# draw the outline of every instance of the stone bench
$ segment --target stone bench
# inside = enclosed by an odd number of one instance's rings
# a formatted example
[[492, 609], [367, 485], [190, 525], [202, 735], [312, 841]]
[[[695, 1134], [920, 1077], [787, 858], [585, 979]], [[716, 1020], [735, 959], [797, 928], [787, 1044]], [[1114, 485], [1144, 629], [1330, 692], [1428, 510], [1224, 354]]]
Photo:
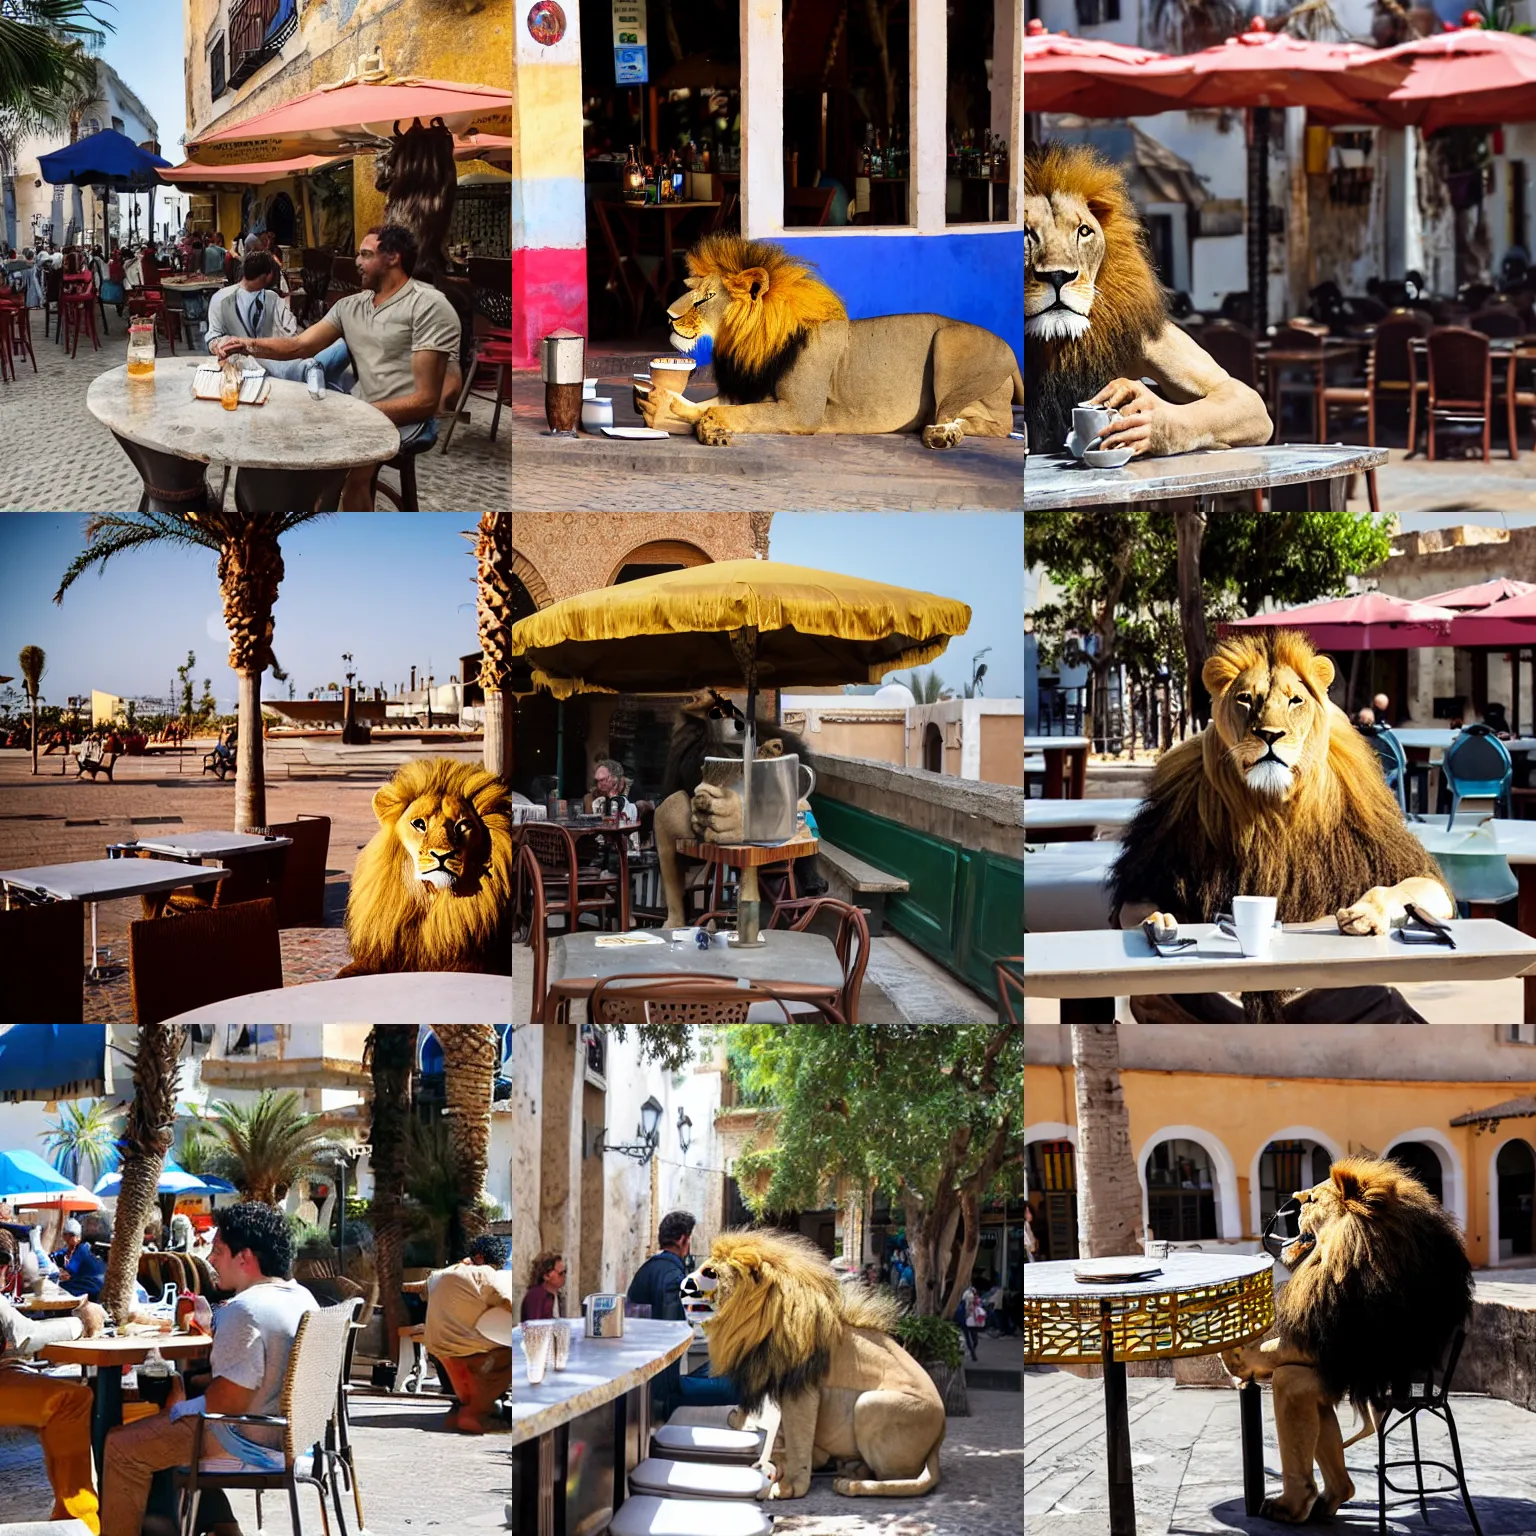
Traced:
[[883, 933], [884, 898], [891, 893], [904, 893], [910, 890], [910, 882], [904, 878], [893, 875], [851, 854], [822, 838], [819, 842], [818, 857], [822, 871], [834, 897], [869, 910], [868, 925], [871, 938]]

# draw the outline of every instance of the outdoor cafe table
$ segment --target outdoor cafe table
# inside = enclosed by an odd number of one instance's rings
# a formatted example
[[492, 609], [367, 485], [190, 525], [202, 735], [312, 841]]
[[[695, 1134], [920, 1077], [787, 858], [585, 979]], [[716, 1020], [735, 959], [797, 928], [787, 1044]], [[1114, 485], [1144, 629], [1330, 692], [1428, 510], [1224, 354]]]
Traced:
[[587, 999], [603, 977], [638, 973], [674, 976], [720, 976], [764, 983], [794, 994], [794, 999], [836, 1005], [844, 984], [843, 969], [832, 941], [817, 933], [775, 929], [763, 931], [759, 946], [699, 949], [694, 943], [672, 943], [658, 933], [661, 942], [618, 946], [600, 945], [598, 933], [577, 933], [552, 938], [549, 948], [549, 974], [544, 1023], [566, 1023], [572, 998]]
[[147, 860], [100, 859], [0, 872], [0, 885], [5, 891], [8, 908], [12, 888], [57, 901], [81, 900], [90, 910], [92, 958], [89, 979], [101, 981], [97, 936], [97, 902], [139, 895], [146, 898], [151, 915], [159, 916], [171, 891], [187, 886], [214, 883], [231, 873], [224, 867], [165, 865], [163, 861]]
[[[596, 1518], [604, 1508], [615, 1509], [623, 1502], [627, 1477], [635, 1463], [629, 1459], [628, 1446], [635, 1445], [641, 1458], [650, 1453], [650, 1380], [687, 1352], [694, 1334], [690, 1323], [626, 1317], [621, 1338], [589, 1339], [582, 1336], [582, 1318], [577, 1316], [566, 1369], [547, 1368], [541, 1383], [530, 1385], [521, 1347], [514, 1347], [512, 1385], [513, 1529], [531, 1536], [564, 1536], [569, 1531], [606, 1529], [606, 1518]], [[606, 1409], [607, 1424], [596, 1416]]]
[[610, 840], [617, 852], [619, 866], [618, 877], [618, 891], [620, 904], [619, 931], [629, 931], [631, 919], [631, 893], [629, 871], [629, 837], [638, 831], [640, 824], [638, 820], [624, 821], [584, 815], [544, 819], [546, 823], [568, 830], [577, 841], [588, 836]]
[[18, 1310], [28, 1314], [42, 1317], [59, 1315], [74, 1311], [81, 1306], [85, 1298], [65, 1292], [55, 1294], [47, 1293], [40, 1295], [24, 1294], [16, 1303]]
[[1386, 449], [1336, 445], [1287, 445], [1199, 451], [1173, 456], [1133, 459], [1120, 469], [1094, 469], [1080, 463], [1064, 452], [1032, 453], [1025, 459], [1023, 504], [1025, 513], [1084, 507], [1118, 507], [1129, 509], [1164, 500], [1214, 497], [1221, 494], [1327, 481], [1329, 511], [1344, 511], [1348, 477], [1387, 463]]
[[[1036, 1263], [1023, 1266], [1025, 1363], [1103, 1365], [1110, 1536], [1136, 1536], [1125, 1362], [1209, 1355], [1261, 1338], [1274, 1322], [1272, 1259], [1266, 1256], [1175, 1252], [1155, 1262], [1163, 1272], [1149, 1279], [1098, 1284], [1074, 1279], [1075, 1260]], [[1265, 1492], [1258, 1384], [1250, 1381], [1240, 1391], [1245, 1513], [1257, 1516]]]
[[1180, 937], [1196, 938], [1198, 947], [1167, 958], [1157, 954], [1140, 928], [1052, 932], [1046, 943], [1025, 944], [1024, 995], [1101, 1002], [1063, 1009], [1064, 1022], [1110, 1021], [1115, 997], [1187, 993], [1264, 991], [1441, 981], [1501, 980], [1517, 976], [1536, 964], [1536, 939], [1492, 919], [1453, 920], [1449, 926], [1458, 946], [1405, 944], [1393, 935], [1344, 935], [1329, 916], [1312, 924], [1286, 924], [1273, 938], [1270, 955], [1263, 959], [1242, 956], [1235, 940], [1211, 924], [1180, 924]]
[[1024, 822], [1027, 841], [1044, 842], [1088, 840], [1094, 830], [1102, 828], [1123, 828], [1133, 819], [1143, 802], [1134, 798], [1106, 798], [1048, 799], [1026, 799], [1024, 803]]
[[805, 833], [776, 844], [729, 844], [683, 839], [677, 839], [677, 850], [681, 855], [739, 870], [740, 880], [737, 898], [738, 934], [743, 945], [755, 945], [759, 940], [761, 903], [758, 870], [768, 864], [793, 860], [816, 853], [819, 841]]
[[99, 1477], [103, 1465], [105, 1441], [109, 1430], [122, 1423], [122, 1367], [143, 1365], [151, 1350], [158, 1350], [163, 1359], [174, 1361], [209, 1354], [214, 1339], [202, 1334], [149, 1332], [123, 1336], [86, 1338], [48, 1345], [38, 1351], [37, 1358], [55, 1365], [79, 1365], [94, 1373], [94, 1401], [92, 1419], [92, 1443]]
[[464, 973], [404, 972], [347, 977], [260, 991], [210, 1004], [175, 1017], [171, 1023], [295, 1023], [306, 1024], [364, 1022], [373, 1024], [466, 1023], [505, 1023], [512, 1017], [511, 976]]
[[226, 411], [218, 402], [193, 398], [191, 377], [200, 360], [160, 359], [152, 378], [129, 380], [123, 366], [97, 376], [88, 387], [87, 405], [93, 416], [113, 433], [143, 478], [146, 504], [197, 505], [205, 498], [204, 466], [214, 461], [236, 468], [236, 508], [245, 513], [336, 507], [348, 469], [386, 462], [399, 453], [399, 431], [382, 412], [360, 398], [330, 390], [317, 402], [301, 382], [271, 377], [267, 402]]
[[1043, 754], [1045, 759], [1044, 797], [1048, 800], [1067, 798], [1077, 800], [1084, 799], [1087, 759], [1090, 743], [1087, 737], [1025, 736], [1024, 741], [1025, 754]]

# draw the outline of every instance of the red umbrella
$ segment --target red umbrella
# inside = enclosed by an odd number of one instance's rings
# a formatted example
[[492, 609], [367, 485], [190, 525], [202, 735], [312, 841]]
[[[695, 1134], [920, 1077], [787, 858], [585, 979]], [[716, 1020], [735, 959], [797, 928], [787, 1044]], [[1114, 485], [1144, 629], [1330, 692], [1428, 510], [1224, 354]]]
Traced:
[[1536, 584], [1505, 578], [1495, 578], [1488, 581], [1447, 591], [1420, 599], [1427, 604], [1460, 610], [1484, 609], [1505, 599], [1536, 592]]
[[[352, 156], [334, 152], [302, 155], [283, 160], [214, 165], [190, 161], [161, 170], [157, 173], [163, 181], [184, 186], [216, 185], [223, 183], [235, 185], [258, 185], [293, 174], [299, 174], [342, 162]], [[511, 137], [492, 134], [479, 134], [473, 137], [456, 137], [454, 151], [455, 161], [479, 159], [498, 161], [510, 155]]]
[[1430, 36], [1381, 51], [1377, 57], [1383, 67], [1409, 66], [1408, 76], [1375, 107], [1380, 116], [1395, 126], [1414, 125], [1427, 132], [1446, 127], [1536, 120], [1536, 37], [1470, 27]]
[[1219, 626], [1223, 635], [1239, 628], [1291, 628], [1306, 632], [1318, 649], [1332, 651], [1401, 649], [1452, 644], [1452, 621], [1460, 622], [1453, 610], [1374, 591], [1346, 598], [1315, 603], [1275, 613], [1256, 615]]
[[1177, 96], [1187, 84], [1167, 75], [1160, 76], [1155, 87], [1145, 84], [1147, 66], [1166, 61], [1166, 56], [1133, 46], [1046, 32], [1038, 18], [1030, 22], [1022, 45], [1027, 109], [1031, 112], [1071, 112], [1090, 117], [1117, 117], [1149, 115], [1173, 109]]
[[1536, 644], [1536, 589], [1499, 601], [1477, 611], [1458, 615], [1451, 626], [1452, 644], [1468, 646], [1518, 647]]

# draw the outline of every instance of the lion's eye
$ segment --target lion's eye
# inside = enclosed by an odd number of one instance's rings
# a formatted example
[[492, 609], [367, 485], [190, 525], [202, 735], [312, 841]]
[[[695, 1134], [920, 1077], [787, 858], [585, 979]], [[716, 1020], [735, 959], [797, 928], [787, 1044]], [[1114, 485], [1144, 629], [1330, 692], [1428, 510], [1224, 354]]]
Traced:
[[410, 824], [415, 830], [424, 833], [427, 829], [425, 820], [419, 817], [412, 820]]
[[1245, 707], [1252, 705], [1252, 695], [1248, 693], [1241, 693], [1236, 696], [1236, 702]]
[[460, 820], [456, 825], [455, 829], [461, 836], [468, 837], [472, 830], [472, 824], [467, 820]]
[[1290, 698], [1288, 702], [1291, 707], [1296, 707], [1301, 705], [1303, 701], [1300, 696], [1295, 696]]
[[1086, 239], [1092, 236], [1094, 232], [1091, 226], [1082, 223], [1077, 230], [1079, 239]]

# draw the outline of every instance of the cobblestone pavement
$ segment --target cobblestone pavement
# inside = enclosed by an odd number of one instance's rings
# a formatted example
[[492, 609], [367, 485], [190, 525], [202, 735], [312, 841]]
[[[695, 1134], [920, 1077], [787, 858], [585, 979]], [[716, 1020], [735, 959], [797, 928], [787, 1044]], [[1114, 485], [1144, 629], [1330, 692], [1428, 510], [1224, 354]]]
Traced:
[[[1128, 1383], [1138, 1536], [1278, 1536], [1297, 1527], [1244, 1515], [1236, 1390], [1179, 1388], [1168, 1378], [1131, 1378]], [[1025, 1473], [1024, 1529], [1028, 1536], [1105, 1536], [1108, 1526], [1102, 1382], [1046, 1368], [1024, 1375]], [[1536, 1441], [1536, 1414], [1497, 1399], [1453, 1393], [1452, 1403], [1473, 1501], [1485, 1536], [1536, 1536], [1536, 1488], [1531, 1475], [1531, 1447]], [[1375, 1440], [1371, 1436], [1345, 1452], [1357, 1495], [1326, 1529], [1363, 1536], [1377, 1531]], [[1393, 1536], [1435, 1531], [1440, 1536], [1463, 1536], [1472, 1529], [1455, 1495], [1430, 1499], [1431, 1522], [1423, 1522], [1416, 1501], [1390, 1500], [1386, 1530]], [[1279, 1461], [1270, 1393], [1264, 1390], [1265, 1470], [1271, 1494], [1279, 1488]], [[1449, 1458], [1446, 1432], [1426, 1419], [1419, 1432], [1424, 1455]]]
[[[1005, 439], [968, 439], [958, 448], [939, 453], [925, 448], [917, 434], [853, 435], [738, 435], [730, 447], [708, 448], [689, 437], [633, 442], [585, 435], [575, 439], [554, 439], [546, 433], [542, 385], [535, 374], [517, 374], [511, 392], [513, 510], [870, 510], [1010, 510], [1022, 506], [1023, 443]], [[599, 393], [613, 397], [615, 425], [641, 425], [632, 405], [627, 372], [615, 377], [611, 372], [599, 383]]]
[[[0, 510], [120, 511], [138, 506], [142, 483], [119, 445], [86, 408], [87, 387], [97, 375], [123, 364], [126, 344], [126, 323], [108, 311], [109, 332], [98, 351], [80, 350], [73, 359], [43, 331], [40, 313], [31, 314], [37, 374], [23, 357], [16, 380], [0, 386]], [[488, 438], [493, 405], [475, 398], [468, 403], [472, 420], [458, 423], [446, 458], [437, 446], [417, 459], [418, 492], [422, 511], [476, 511], [507, 506], [512, 441], [504, 420], [495, 445]], [[162, 352], [157, 367], [184, 369], [190, 361], [184, 347], [175, 359]], [[223, 472], [216, 467], [209, 478], [216, 492]], [[389, 504], [380, 498], [380, 509], [389, 511]]]
[[[505, 1530], [510, 1487], [509, 1436], [495, 1433], [481, 1437], [461, 1436], [446, 1427], [448, 1400], [406, 1399], [370, 1395], [353, 1397], [350, 1405], [353, 1443], [370, 1536], [403, 1536], [420, 1531], [473, 1532]], [[7, 1521], [47, 1520], [52, 1506], [37, 1435], [29, 1430], [0, 1428], [0, 1498]], [[290, 1536], [293, 1530], [285, 1498], [269, 1496], [263, 1500], [263, 1530], [267, 1536]], [[237, 1492], [230, 1495], [233, 1511], [245, 1532], [256, 1532], [254, 1494]], [[307, 1532], [318, 1529], [314, 1490], [302, 1490], [300, 1508]], [[356, 1525], [349, 1497], [342, 1495], [350, 1530]]]

